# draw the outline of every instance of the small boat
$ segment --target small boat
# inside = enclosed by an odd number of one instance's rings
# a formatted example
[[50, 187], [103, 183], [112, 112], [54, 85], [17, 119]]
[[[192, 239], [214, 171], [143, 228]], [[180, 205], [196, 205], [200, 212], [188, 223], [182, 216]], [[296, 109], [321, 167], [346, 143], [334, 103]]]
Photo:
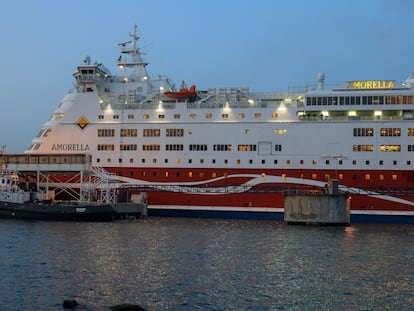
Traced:
[[119, 219], [134, 218], [145, 218], [147, 214], [146, 212], [147, 206], [145, 201], [138, 203], [129, 202], [117, 203], [84, 202], [74, 201], [55, 201], [51, 199], [45, 200], [39, 200], [37, 192], [21, 188], [19, 184], [19, 178], [17, 174], [2, 174], [0, 177], [0, 218], [28, 219], [39, 220], [72, 221], [110, 221]]
[[197, 94], [196, 91], [196, 86], [194, 85], [191, 86], [189, 90], [183, 80], [179, 91], [170, 91], [164, 92], [164, 95], [170, 98], [177, 99], [191, 99], [195, 98]]

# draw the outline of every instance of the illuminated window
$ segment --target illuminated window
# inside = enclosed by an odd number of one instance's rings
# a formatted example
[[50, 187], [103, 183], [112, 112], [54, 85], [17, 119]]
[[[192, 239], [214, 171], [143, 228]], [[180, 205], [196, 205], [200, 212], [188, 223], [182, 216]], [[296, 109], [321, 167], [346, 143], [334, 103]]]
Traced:
[[189, 115], [190, 120], [191, 119], [195, 119], [197, 116], [198, 115], [193, 113]]
[[379, 178], [382, 182], [384, 180], [384, 176], [385, 175], [381, 174], [380, 173]]
[[366, 181], [370, 181], [371, 177], [370, 178], [370, 174], [365, 174], [365, 179]]
[[286, 173], [284, 173], [280, 176], [284, 179], [286, 179], [287, 176]]
[[317, 160], [312, 160], [312, 164], [315, 165], [317, 164]]
[[278, 118], [278, 113], [272, 113], [271, 117], [272, 115], [272, 118]]
[[239, 113], [238, 116], [239, 119], [245, 118], [245, 114], [243, 113]]
[[149, 114], [144, 114], [143, 117], [145, 119], [149, 119]]
[[304, 178], [304, 174], [302, 173], [300, 174], [300, 178], [304, 179], [302, 178]]
[[283, 135], [287, 134], [287, 129], [276, 129], [275, 128], [274, 133], [278, 135]]
[[204, 177], [204, 172], [200, 172], [199, 175], [199, 177]]
[[316, 180], [317, 178], [317, 174], [315, 173], [314, 172], [311, 176], [312, 179]]
[[288, 165], [292, 164], [291, 163], [291, 160], [287, 160], [286, 163]]
[[343, 174], [338, 174], [338, 178], [339, 180], [343, 180]]
[[180, 164], [180, 159], [178, 157], [176, 160], [176, 164]]
[[397, 181], [397, 176], [398, 175], [394, 174], [393, 173], [392, 178], [393, 181]]
[[414, 136], [414, 128], [408, 128], [407, 131], [407, 135], [410, 136]]
[[266, 178], [266, 173], [261, 173], [261, 176], [263, 179]]
[[189, 173], [188, 171], [188, 177], [192, 177], [193, 175], [194, 174], [190, 171]]
[[326, 180], [330, 180], [330, 174], [325, 174], [325, 178]]
[[261, 113], [255, 113], [254, 116], [256, 118], [261, 118]]
[[236, 162], [237, 165], [240, 165], [241, 164], [241, 160], [239, 159], [237, 159]]
[[380, 151], [383, 152], [400, 152], [401, 150], [401, 145], [380, 145]]
[[165, 173], [165, 177], [169, 177], [169, 172], [167, 170]]
[[128, 119], [134, 119], [134, 115], [132, 114], [128, 114]]
[[205, 118], [210, 119], [212, 118], [212, 114], [210, 113], [206, 113], [205, 116]]
[[212, 178], [215, 178], [217, 176], [216, 172], [213, 172], [212, 174]]
[[192, 132], [192, 129], [189, 129], [188, 131], [188, 135], [189, 133], [191, 136]]

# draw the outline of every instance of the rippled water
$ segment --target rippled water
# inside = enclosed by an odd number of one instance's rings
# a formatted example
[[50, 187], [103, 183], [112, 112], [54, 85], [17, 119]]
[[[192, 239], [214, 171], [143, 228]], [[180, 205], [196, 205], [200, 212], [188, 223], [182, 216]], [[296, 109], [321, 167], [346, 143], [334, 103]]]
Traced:
[[63, 299], [75, 299], [82, 305], [76, 310], [108, 310], [108, 306], [123, 303], [138, 303], [150, 310], [397, 310], [406, 310], [414, 306], [414, 226], [398, 225], [374, 225], [358, 224], [348, 227], [293, 226], [270, 221], [162, 218], [152, 218], [146, 221], [131, 221], [107, 223], [73, 223], [0, 220], [0, 310], [62, 310]]

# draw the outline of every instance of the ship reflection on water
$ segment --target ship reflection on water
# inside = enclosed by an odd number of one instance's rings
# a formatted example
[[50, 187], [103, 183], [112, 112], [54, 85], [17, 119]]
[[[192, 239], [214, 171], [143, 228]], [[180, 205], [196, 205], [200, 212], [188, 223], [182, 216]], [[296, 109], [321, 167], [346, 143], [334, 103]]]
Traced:
[[64, 299], [75, 299], [80, 303], [79, 310], [101, 310], [105, 307], [121, 303], [137, 303], [151, 310], [169, 310], [284, 309], [289, 310], [318, 309], [405, 309], [413, 303], [413, 268], [414, 226], [356, 224], [348, 227], [290, 226], [280, 222], [235, 220], [165, 218], [153, 217], [146, 221], [125, 221], [110, 223], [81, 223], [0, 221], [0, 276], [3, 281], [0, 286], [0, 298], [2, 310], [45, 309], [58, 309]]

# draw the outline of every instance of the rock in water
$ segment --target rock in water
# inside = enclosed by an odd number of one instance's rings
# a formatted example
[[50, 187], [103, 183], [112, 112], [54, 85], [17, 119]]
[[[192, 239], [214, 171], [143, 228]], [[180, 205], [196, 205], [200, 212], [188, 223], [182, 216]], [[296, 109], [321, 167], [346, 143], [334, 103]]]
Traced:
[[145, 311], [146, 309], [138, 305], [130, 304], [121, 304], [119, 305], [111, 306], [109, 309], [113, 311]]
[[68, 309], [73, 309], [77, 307], [79, 305], [77, 301], [75, 300], [64, 300], [63, 303], [63, 308]]

